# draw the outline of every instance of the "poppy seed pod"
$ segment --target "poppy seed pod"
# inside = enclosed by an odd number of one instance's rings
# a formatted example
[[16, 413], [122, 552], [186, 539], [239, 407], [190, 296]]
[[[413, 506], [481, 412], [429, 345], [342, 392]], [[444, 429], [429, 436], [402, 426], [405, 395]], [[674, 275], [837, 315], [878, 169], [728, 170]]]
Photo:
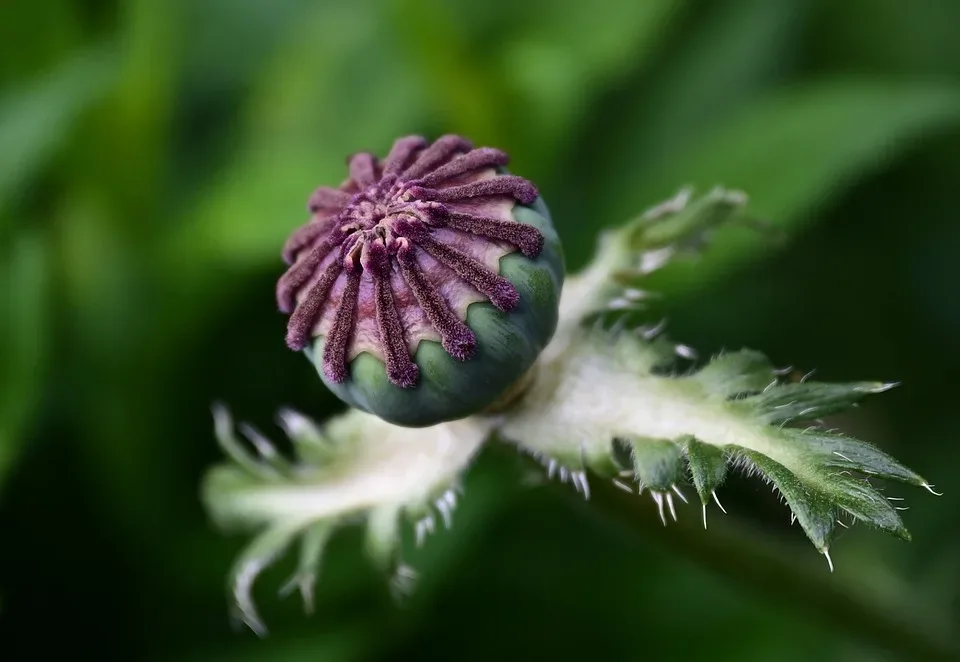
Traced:
[[292, 234], [282, 253], [289, 268], [277, 284], [279, 309], [290, 314], [286, 341], [291, 349], [305, 351], [330, 389], [347, 404], [399, 425], [420, 427], [460, 418], [488, 409], [528, 372], [555, 331], [564, 272], [562, 250], [547, 209], [531, 181], [505, 173], [508, 155], [493, 148], [476, 148], [462, 137], [447, 135], [431, 143], [418, 136], [400, 138], [383, 161], [366, 152], [349, 158], [349, 176], [339, 188], [320, 187], [309, 200], [310, 221]]

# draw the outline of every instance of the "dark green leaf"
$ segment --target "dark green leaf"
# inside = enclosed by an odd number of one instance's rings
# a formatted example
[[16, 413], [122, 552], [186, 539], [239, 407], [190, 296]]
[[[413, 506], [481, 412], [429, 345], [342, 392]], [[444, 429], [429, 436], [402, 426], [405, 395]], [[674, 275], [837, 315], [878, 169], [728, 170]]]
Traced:
[[24, 429], [38, 404], [43, 384], [47, 349], [48, 315], [47, 303], [50, 264], [42, 237], [38, 235], [23, 235], [7, 250], [0, 251], [0, 363], [3, 367], [0, 371], [0, 487], [13, 467], [22, 447]]
[[[425, 95], [431, 98], [447, 125], [456, 126], [458, 133], [469, 136], [476, 141], [498, 144], [507, 148], [504, 117], [510, 108], [503, 77], [495, 70], [496, 62], [492, 57], [479, 56], [471, 41], [473, 25], [463, 18], [464, 7], [448, 0], [395, 1], [389, 16], [389, 29], [397, 40], [397, 50], [413, 62], [418, 76], [423, 82]], [[504, 49], [505, 35], [500, 34], [498, 53]], [[508, 30], [511, 26], [499, 26], [500, 30]], [[411, 34], [417, 34], [417, 39], [406, 38]]]
[[717, 123], [725, 120], [743, 104], [777, 83], [791, 67], [804, 33], [802, 27], [809, 13], [809, 4], [803, 0], [745, 0], [734, 3], [707, 3], [705, 12], [696, 23], [683, 31], [673, 45], [671, 56], [656, 73], [649, 89], [638, 91], [623, 127], [618, 126], [615, 135], [618, 143], [642, 146], [634, 156], [642, 160], [642, 168], [654, 171], [670, 161], [671, 157], [694, 144]]
[[521, 128], [519, 136], [533, 156], [548, 161], [563, 150], [563, 141], [577, 122], [585, 116], [594, 97], [604, 92], [607, 86], [643, 68], [649, 57], [664, 45], [664, 35], [669, 32], [677, 15], [681, 14], [686, 3], [675, 0], [649, 0], [625, 3], [619, 0], [599, 0], [587, 3], [576, 0], [551, 0], [524, 3], [524, 11], [529, 12], [530, 20], [503, 27], [513, 33], [502, 40], [496, 52], [499, 77], [505, 81], [511, 92], [510, 118]]
[[75, 55], [24, 89], [8, 91], [0, 100], [0, 152], [4, 159], [4, 167], [0, 169], [0, 213], [7, 211], [18, 195], [28, 186], [75, 129], [77, 117], [106, 93], [115, 69], [115, 57], [100, 48]]
[[388, 36], [386, 18], [364, 2], [321, 7], [306, 16], [272, 63], [251, 95], [244, 124], [245, 139], [224, 176], [206, 194], [200, 207], [168, 247], [170, 258], [180, 264], [187, 258], [200, 264], [205, 260], [239, 266], [281, 265], [279, 251], [291, 231], [308, 220], [306, 206], [309, 196], [319, 185], [337, 185], [346, 177], [345, 157], [363, 149], [386, 153], [395, 137], [416, 131], [424, 113], [424, 92], [405, 72], [402, 61], [395, 57], [395, 44]]

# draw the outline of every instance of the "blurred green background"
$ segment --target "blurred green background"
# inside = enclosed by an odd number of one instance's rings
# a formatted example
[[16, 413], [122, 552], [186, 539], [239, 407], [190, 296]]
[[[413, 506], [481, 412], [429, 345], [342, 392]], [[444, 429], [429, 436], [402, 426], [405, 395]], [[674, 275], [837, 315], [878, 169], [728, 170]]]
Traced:
[[[347, 154], [367, 148], [384, 153], [399, 134], [456, 132], [512, 152], [514, 170], [540, 184], [575, 269], [588, 259], [596, 233], [689, 185], [741, 187], [751, 195], [754, 212], [788, 232], [785, 244], [748, 228], [721, 232], [703, 260], [670, 268], [658, 278], [671, 336], [709, 353], [748, 345], [824, 379], [892, 379], [903, 384], [833, 424], [882, 446], [946, 491], [940, 499], [891, 485], [886, 494], [908, 497], [910, 545], [858, 526], [835, 542], [833, 576], [769, 489], [758, 481], [735, 479], [721, 494], [730, 516], [711, 518], [754, 552], [765, 550], [818, 580], [869, 589], [948, 637], [960, 621], [960, 520], [958, 516], [960, 321], [960, 4], [954, 0], [555, 0], [499, 1], [5, 0], [0, 15], [0, 658], [289, 661], [559, 659], [875, 660], [912, 658], [854, 625], [865, 618], [828, 610], [794, 590], [804, 582], [750, 581], [751, 559], [734, 553], [710, 563], [713, 530], [681, 538], [649, 516], [654, 503], [637, 497], [637, 521], [610, 525], [551, 490], [521, 490], [502, 457], [483, 457], [469, 478], [453, 531], [436, 536], [421, 554], [421, 589], [398, 607], [352, 531], [338, 537], [325, 560], [315, 614], [304, 617], [298, 599], [274, 597], [289, 564], [267, 574], [256, 593], [271, 633], [264, 641], [229, 626], [225, 578], [244, 537], [222, 535], [210, 526], [197, 498], [200, 476], [219, 458], [208, 408], [215, 399], [275, 436], [274, 410], [288, 404], [320, 418], [340, 409], [304, 359], [287, 350], [273, 292], [286, 233], [306, 220], [305, 200], [316, 185], [341, 182]], [[699, 526], [699, 507], [681, 507], [681, 525]]]

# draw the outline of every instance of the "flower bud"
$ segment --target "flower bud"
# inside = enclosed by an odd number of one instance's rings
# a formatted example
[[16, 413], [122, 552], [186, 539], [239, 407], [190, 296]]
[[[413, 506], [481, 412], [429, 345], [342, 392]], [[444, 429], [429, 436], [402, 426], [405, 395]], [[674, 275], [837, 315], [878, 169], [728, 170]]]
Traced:
[[320, 187], [310, 198], [311, 220], [290, 237], [282, 253], [289, 267], [277, 284], [278, 307], [290, 315], [286, 342], [293, 350], [304, 350], [329, 388], [344, 402], [395, 424], [416, 427], [462, 418], [488, 408], [525, 375], [555, 332], [564, 273], [562, 251], [546, 207], [532, 182], [505, 172], [508, 155], [493, 148], [475, 148], [462, 137], [446, 135], [431, 144], [417, 135], [398, 139], [385, 160], [368, 153], [357, 153], [349, 159], [349, 176], [339, 188]]

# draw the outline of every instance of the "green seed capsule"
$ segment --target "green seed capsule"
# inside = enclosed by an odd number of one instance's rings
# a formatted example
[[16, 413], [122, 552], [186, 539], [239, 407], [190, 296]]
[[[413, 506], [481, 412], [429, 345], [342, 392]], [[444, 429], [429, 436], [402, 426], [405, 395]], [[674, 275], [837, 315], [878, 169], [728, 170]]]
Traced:
[[432, 143], [415, 136], [400, 138], [384, 161], [364, 152], [351, 157], [349, 178], [338, 188], [319, 188], [311, 197], [312, 220], [293, 234], [283, 252], [289, 268], [277, 284], [278, 304], [290, 315], [287, 342], [292, 349], [305, 351], [330, 389], [348, 404], [399, 425], [426, 426], [481, 412], [502, 397], [531, 367], [554, 333], [564, 273], [562, 251], [548, 212], [535, 187], [525, 179], [505, 173], [508, 155], [492, 148], [476, 148], [458, 136], [445, 136]]

